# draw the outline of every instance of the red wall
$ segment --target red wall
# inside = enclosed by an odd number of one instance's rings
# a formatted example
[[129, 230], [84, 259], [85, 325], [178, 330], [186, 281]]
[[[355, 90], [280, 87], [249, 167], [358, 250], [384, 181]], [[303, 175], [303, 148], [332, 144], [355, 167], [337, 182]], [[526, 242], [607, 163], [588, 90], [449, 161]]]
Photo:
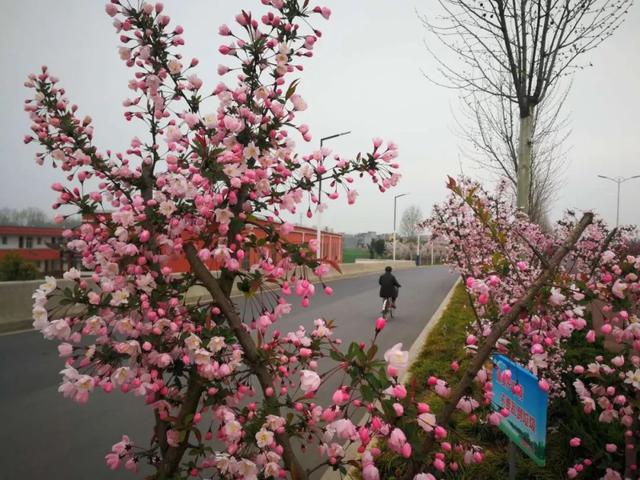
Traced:
[[[337, 263], [342, 263], [342, 235], [334, 232], [322, 231], [321, 239], [322, 245], [321, 251], [323, 259], [327, 259]], [[296, 226], [292, 232], [285, 236], [286, 240], [290, 243], [298, 244], [307, 243], [311, 240], [316, 238], [316, 230], [308, 227]], [[183, 255], [172, 255], [166, 264], [175, 272], [185, 272], [189, 270], [189, 266], [187, 261]], [[257, 263], [260, 257], [258, 251], [253, 250], [248, 253], [245, 261], [245, 265], [249, 265]], [[209, 269], [215, 270], [220, 267], [212, 260], [206, 262]], [[265, 234], [256, 228], [256, 237], [261, 238]]]

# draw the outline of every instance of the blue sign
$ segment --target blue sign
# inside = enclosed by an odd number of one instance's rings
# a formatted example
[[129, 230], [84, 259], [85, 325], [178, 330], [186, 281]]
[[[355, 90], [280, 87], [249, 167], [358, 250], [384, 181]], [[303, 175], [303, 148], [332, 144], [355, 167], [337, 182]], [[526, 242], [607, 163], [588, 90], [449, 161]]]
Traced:
[[503, 417], [499, 427], [510, 439], [514, 443], [540, 466], [545, 466], [546, 433], [548, 394], [539, 387], [537, 378], [528, 370], [504, 356], [495, 354], [492, 358], [493, 364], [492, 380], [493, 384], [493, 393], [492, 406], [495, 411], [506, 409], [509, 413], [508, 417]]

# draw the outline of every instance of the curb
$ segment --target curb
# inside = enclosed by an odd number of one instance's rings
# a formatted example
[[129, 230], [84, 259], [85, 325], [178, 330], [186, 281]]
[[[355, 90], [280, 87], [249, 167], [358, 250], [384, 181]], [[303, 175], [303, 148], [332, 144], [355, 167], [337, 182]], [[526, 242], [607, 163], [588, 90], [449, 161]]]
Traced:
[[440, 320], [444, 311], [449, 304], [455, 290], [461, 280], [458, 278], [453, 285], [439, 306], [409, 349], [409, 366], [401, 379], [401, 383], [407, 383], [410, 379], [409, 371], [423, 347], [431, 331]]
[[[401, 379], [401, 383], [406, 383], [410, 378], [409, 371], [425, 343], [431, 331], [440, 320], [443, 313], [449, 303], [454, 291], [460, 282], [460, 278], [458, 278], [453, 285], [441, 303], [411, 346], [409, 350], [409, 366]], [[350, 479], [354, 480], [361, 477], [354, 477], [348, 472], [345, 477], [337, 471], [327, 469], [319, 480], [343, 480]], [[345, 459], [350, 460], [356, 458], [357, 451], [353, 442], [345, 451]], [[364, 418], [358, 424], [359, 427], [365, 423]]]

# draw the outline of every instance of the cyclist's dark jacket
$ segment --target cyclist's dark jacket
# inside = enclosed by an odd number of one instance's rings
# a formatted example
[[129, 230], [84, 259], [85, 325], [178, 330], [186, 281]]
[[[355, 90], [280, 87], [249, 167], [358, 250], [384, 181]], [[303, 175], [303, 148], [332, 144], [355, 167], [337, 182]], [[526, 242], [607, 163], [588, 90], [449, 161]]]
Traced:
[[393, 274], [389, 272], [385, 272], [379, 279], [380, 289], [380, 297], [385, 298], [393, 297], [393, 298], [397, 297], [398, 290], [397, 289], [400, 285], [397, 280]]

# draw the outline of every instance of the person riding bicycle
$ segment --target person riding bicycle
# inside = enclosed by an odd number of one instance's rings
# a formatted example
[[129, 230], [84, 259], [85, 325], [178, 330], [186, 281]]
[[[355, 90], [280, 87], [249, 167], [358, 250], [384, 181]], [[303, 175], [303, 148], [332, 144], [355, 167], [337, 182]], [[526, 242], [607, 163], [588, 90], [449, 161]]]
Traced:
[[396, 278], [392, 273], [392, 266], [386, 266], [384, 274], [380, 276], [379, 280], [380, 290], [380, 297], [384, 299], [391, 298], [392, 308], [396, 308], [396, 300], [398, 296], [398, 290], [401, 286], [398, 282]]

